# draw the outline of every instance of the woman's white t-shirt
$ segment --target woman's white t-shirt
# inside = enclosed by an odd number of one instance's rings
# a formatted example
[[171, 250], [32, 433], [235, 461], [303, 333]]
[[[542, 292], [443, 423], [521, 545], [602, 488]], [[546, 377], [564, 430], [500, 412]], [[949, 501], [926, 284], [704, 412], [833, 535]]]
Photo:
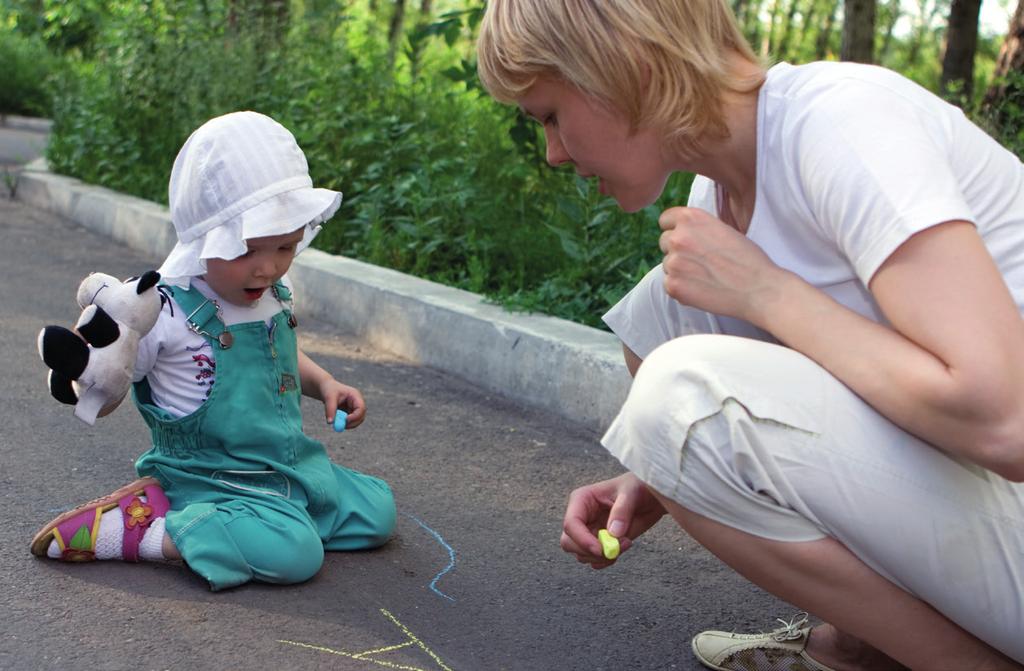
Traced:
[[[883, 262], [907, 239], [926, 228], [952, 220], [973, 221], [1024, 314], [1024, 163], [964, 117], [962, 111], [898, 74], [879, 67], [849, 63], [822, 62], [799, 66], [780, 64], [770, 69], [759, 95], [757, 125], [757, 196], [747, 234], [776, 264], [795, 273], [852, 310], [878, 322], [886, 321], [866, 286]], [[688, 331], [686, 322], [696, 317], [665, 293], [660, 264], [603, 317], [605, 322], [641, 359], [662, 343]], [[718, 215], [715, 183], [699, 175], [692, 186], [688, 205]], [[770, 340], [769, 335], [740, 320], [718, 316], [711, 331]]]
[[[141, 340], [133, 378], [135, 383], [147, 377], [151, 389], [153, 402], [176, 417], [181, 417], [192, 413], [206, 400], [216, 379], [216, 356], [206, 339], [189, 329], [186, 312], [171, 298], [163, 307], [154, 328]], [[221, 299], [203, 279], [193, 278], [191, 287], [219, 304], [221, 320], [227, 325], [259, 321], [267, 323], [284, 307], [269, 290], [251, 306], [238, 306]], [[291, 292], [291, 284], [285, 276], [282, 281]]]

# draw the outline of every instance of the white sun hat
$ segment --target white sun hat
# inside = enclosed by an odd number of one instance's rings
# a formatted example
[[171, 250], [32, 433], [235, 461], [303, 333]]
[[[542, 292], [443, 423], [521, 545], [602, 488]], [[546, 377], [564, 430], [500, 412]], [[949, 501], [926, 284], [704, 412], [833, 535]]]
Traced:
[[246, 111], [232, 113], [212, 119], [193, 132], [179, 152], [173, 165], [169, 187], [170, 215], [179, 240], [159, 270], [165, 283], [188, 288], [190, 278], [206, 273], [206, 260], [212, 258], [230, 260], [247, 253], [246, 239], [287, 234], [305, 226], [304, 236], [297, 247], [296, 254], [306, 248], [321, 228], [321, 224], [335, 214], [343, 200], [341, 192], [313, 187], [306, 159], [291, 132], [274, 120], [257, 112]]

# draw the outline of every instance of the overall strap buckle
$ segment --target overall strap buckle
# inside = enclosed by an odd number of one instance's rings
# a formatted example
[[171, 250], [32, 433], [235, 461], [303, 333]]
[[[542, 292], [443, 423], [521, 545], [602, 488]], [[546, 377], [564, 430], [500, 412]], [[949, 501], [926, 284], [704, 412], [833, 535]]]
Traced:
[[271, 286], [271, 291], [276, 300], [281, 303], [287, 316], [287, 322], [290, 328], [295, 329], [297, 326], [297, 319], [294, 314], [294, 304], [291, 293], [283, 283], [279, 281]]
[[217, 301], [206, 297], [195, 289], [191, 289], [175, 292], [175, 300], [186, 310], [191, 308], [191, 312], [186, 316], [187, 326], [191, 332], [217, 341], [222, 349], [230, 349], [234, 339], [233, 334], [227, 330], [220, 316], [221, 310]]
[[[219, 305], [215, 300], [207, 299], [188, 315], [187, 320], [189, 330], [198, 335], [216, 339], [222, 349], [229, 349], [233, 343], [233, 334], [225, 328], [219, 317], [220, 311]], [[213, 320], [220, 326], [220, 332], [215, 334], [202, 329]], [[194, 316], [206, 307], [208, 309], [203, 312], [204, 319], [198, 319]]]

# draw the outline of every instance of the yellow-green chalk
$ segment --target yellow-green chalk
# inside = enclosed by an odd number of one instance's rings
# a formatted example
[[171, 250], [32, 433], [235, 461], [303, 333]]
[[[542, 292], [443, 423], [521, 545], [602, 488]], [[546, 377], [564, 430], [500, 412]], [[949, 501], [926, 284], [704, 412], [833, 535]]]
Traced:
[[610, 534], [605, 528], [598, 531], [598, 538], [602, 546], [603, 555], [606, 559], [613, 560], [617, 558], [620, 552], [620, 545], [618, 539]]

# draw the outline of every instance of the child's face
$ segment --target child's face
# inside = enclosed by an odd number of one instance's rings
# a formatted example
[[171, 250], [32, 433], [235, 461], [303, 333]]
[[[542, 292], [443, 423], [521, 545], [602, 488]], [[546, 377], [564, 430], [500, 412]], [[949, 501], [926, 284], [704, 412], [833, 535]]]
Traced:
[[292, 233], [245, 240], [249, 252], [232, 260], [207, 259], [207, 271], [204, 278], [208, 284], [219, 296], [235, 305], [248, 306], [256, 301], [287, 272], [294, 258], [297, 245], [303, 239], [304, 227]]

